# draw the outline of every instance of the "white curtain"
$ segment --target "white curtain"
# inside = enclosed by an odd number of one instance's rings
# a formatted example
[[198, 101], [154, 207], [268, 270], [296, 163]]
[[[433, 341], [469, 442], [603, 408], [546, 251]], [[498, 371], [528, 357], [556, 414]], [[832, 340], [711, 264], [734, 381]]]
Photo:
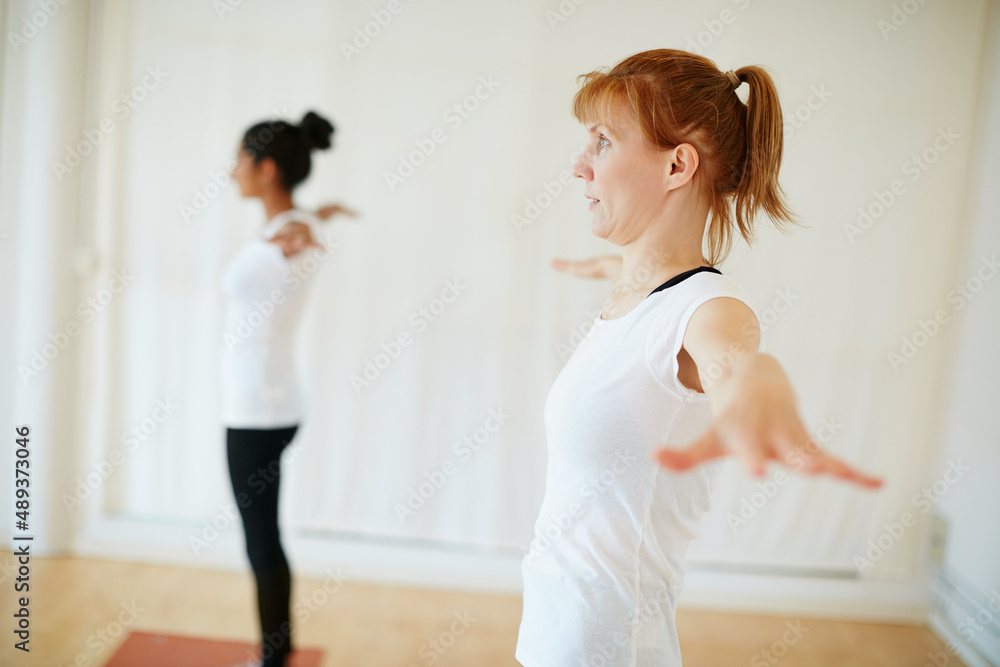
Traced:
[[[297, 356], [310, 410], [286, 473], [285, 529], [403, 538], [517, 553], [528, 543], [543, 490], [546, 455], [542, 411], [546, 393], [583, 326], [592, 319], [611, 286], [556, 274], [548, 266], [549, 257], [584, 257], [616, 250], [591, 236], [580, 183], [564, 183], [571, 155], [586, 136], [568, 112], [578, 75], [650, 47], [698, 48], [725, 70], [759, 62], [775, 73], [789, 123], [781, 181], [806, 227], [785, 238], [764, 224], [754, 250], [736, 252], [722, 268], [744, 286], [765, 316], [767, 350], [781, 360], [798, 390], [802, 415], [826, 448], [889, 480], [876, 494], [824, 479], [793, 479], [767, 492], [728, 464], [692, 558], [700, 562], [850, 572], [886, 524], [910, 510], [935, 461], [947, 335], [936, 336], [895, 370], [886, 357], [947, 302], [961, 230], [984, 2], [925, 4], [894, 32], [879, 30], [892, 9], [859, 1], [838, 4], [719, 2], [474, 3], [402, 0], [395, 15], [381, 2], [244, 2], [219, 15], [217, 2], [146, 0], [111, 6], [102, 20], [120, 25], [125, 62], [97, 106], [102, 117], [114, 114], [114, 97], [161, 76], [115, 129], [121, 149], [105, 184], [114, 205], [95, 224], [104, 271], [126, 270], [136, 277], [121, 295], [105, 338], [107, 395], [94, 397], [94, 410], [106, 418], [104, 449], [118, 447], [123, 434], [149, 418], [160, 399], [178, 407], [145, 437], [107, 487], [104, 510], [159, 521], [201, 521], [229, 500], [217, 370], [222, 341], [219, 272], [227, 259], [264, 219], [259, 205], [240, 200], [234, 186], [218, 188], [245, 127], [276, 114], [296, 120], [310, 108], [330, 117], [337, 127], [334, 151], [314, 154], [314, 173], [296, 197], [306, 207], [337, 200], [361, 212], [359, 219], [330, 226], [331, 258], [316, 272]], [[911, 529], [864, 574], [903, 577], [917, 567], [922, 533]], [[957, 135], [922, 172], [906, 168], [911, 156], [930, 150], [949, 127]], [[895, 199], [861, 234], [846, 229], [864, 209]], [[398, 509], [422, 483], [427, 500], [401, 522]], [[358, 392], [351, 378], [365, 373], [366, 361], [385, 367]], [[402, 333], [413, 339], [394, 359], [377, 357]], [[442, 313], [435, 301], [453, 280], [463, 287]], [[456, 443], [467, 436], [483, 443], [467, 460]], [[483, 430], [492, 411], [506, 415], [495, 433]], [[733, 529], [745, 500], [760, 507]], [[420, 308], [440, 312], [422, 328]], [[390, 188], [387, 171], [406, 176]], [[401, 173], [400, 159], [421, 164]], [[897, 178], [906, 190], [887, 196]]]

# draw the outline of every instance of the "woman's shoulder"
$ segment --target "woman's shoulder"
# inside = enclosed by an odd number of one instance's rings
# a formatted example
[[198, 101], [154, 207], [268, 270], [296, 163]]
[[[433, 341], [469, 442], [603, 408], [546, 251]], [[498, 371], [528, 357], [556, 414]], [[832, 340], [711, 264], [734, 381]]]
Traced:
[[260, 236], [265, 239], [271, 239], [281, 231], [298, 228], [307, 230], [314, 235], [321, 221], [312, 212], [302, 209], [295, 208], [285, 211], [274, 216], [264, 227], [261, 231]]
[[747, 295], [741, 283], [729, 275], [708, 271], [702, 271], [683, 281], [680, 285], [687, 283], [685, 291], [691, 295], [695, 295], [716, 292], [732, 292], [746, 298]]
[[652, 308], [655, 318], [660, 320], [667, 319], [681, 320], [690, 315], [692, 311], [707, 300], [718, 297], [731, 297], [744, 302], [753, 309], [752, 300], [739, 282], [728, 275], [707, 271], [702, 271], [692, 275], [662, 291], [661, 301]]

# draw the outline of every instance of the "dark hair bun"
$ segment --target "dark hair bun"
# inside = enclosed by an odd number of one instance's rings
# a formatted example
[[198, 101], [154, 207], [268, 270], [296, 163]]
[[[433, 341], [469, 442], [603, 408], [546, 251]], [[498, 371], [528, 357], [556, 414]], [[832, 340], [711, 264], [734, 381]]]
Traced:
[[331, 146], [331, 142], [330, 138], [334, 131], [333, 125], [326, 119], [310, 110], [305, 114], [298, 127], [303, 143], [308, 149], [326, 149]]

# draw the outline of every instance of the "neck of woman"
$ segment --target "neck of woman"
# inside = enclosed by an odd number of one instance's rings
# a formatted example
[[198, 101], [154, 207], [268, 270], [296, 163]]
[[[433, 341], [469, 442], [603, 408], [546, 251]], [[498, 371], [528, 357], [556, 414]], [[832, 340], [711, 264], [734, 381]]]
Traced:
[[260, 198], [265, 208], [266, 217], [268, 222], [277, 215], [295, 207], [290, 192], [286, 190], [275, 189], [268, 192], [261, 194]]
[[649, 292], [679, 273], [708, 264], [703, 255], [703, 240], [708, 211], [693, 211], [686, 215], [666, 218], [648, 226], [643, 234], [632, 242], [622, 246], [622, 275], [619, 283], [620, 289], [627, 291]]

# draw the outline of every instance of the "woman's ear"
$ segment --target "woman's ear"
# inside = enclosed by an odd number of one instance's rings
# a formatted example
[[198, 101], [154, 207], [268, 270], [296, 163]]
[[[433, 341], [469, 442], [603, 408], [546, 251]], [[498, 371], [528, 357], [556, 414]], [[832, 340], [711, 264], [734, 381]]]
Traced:
[[691, 181], [699, 165], [699, 156], [697, 151], [691, 144], [683, 143], [666, 152], [665, 157], [665, 182], [667, 191], [681, 187]]
[[268, 185], [273, 185], [278, 183], [279, 179], [279, 174], [277, 166], [272, 157], [264, 157], [258, 165], [259, 172], [262, 182]]

